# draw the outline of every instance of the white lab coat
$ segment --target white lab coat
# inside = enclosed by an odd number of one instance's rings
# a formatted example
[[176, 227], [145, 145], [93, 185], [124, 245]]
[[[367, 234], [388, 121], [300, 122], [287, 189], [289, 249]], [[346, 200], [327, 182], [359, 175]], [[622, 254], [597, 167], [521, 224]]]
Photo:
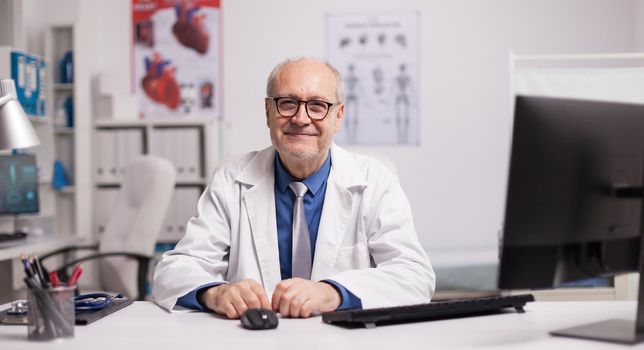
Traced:
[[[368, 157], [350, 153], [333, 144], [331, 149], [332, 163], [319, 227], [311, 280], [333, 279], [345, 287], [360, 299], [364, 308], [382, 307], [430, 302], [435, 286], [435, 275], [427, 256], [419, 243], [413, 222], [409, 203], [397, 180], [380, 162]], [[274, 193], [274, 148], [270, 147], [260, 151], [251, 153], [217, 171], [198, 202], [198, 214], [189, 221], [186, 234], [173, 250], [166, 252], [155, 269], [153, 295], [155, 302], [169, 310], [173, 309], [178, 298], [202, 285], [216, 281], [237, 282], [248, 278], [261, 283], [270, 296], [281, 279], [277, 235]]]

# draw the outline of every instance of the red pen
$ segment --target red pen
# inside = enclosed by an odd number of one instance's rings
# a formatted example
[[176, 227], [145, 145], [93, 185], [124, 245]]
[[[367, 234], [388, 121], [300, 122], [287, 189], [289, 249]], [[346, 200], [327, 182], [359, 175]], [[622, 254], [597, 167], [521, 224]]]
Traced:
[[80, 264], [76, 266], [73, 271], [69, 281], [68, 286], [74, 286], [79, 278], [81, 274], [83, 271], [82, 266], [81, 268]]
[[59, 287], [60, 285], [60, 281], [58, 275], [56, 271], [52, 271], [49, 275], [50, 281], [52, 283], [53, 287]]

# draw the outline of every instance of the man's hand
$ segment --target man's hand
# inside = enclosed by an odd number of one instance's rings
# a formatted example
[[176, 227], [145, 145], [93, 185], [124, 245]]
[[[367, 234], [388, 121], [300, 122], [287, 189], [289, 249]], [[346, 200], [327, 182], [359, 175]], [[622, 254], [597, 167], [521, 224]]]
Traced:
[[315, 312], [324, 312], [336, 310], [341, 302], [341, 297], [338, 291], [332, 285], [322, 282], [318, 282], [296, 278], [284, 280], [277, 285], [272, 298], [273, 310], [278, 312], [284, 317], [309, 317]]
[[231, 284], [223, 284], [212, 287], [203, 292], [201, 296], [201, 302], [209, 308], [217, 313], [225, 315], [229, 318], [239, 318], [248, 308], [260, 308], [271, 309], [267, 296], [262, 286], [256, 281], [249, 279]]

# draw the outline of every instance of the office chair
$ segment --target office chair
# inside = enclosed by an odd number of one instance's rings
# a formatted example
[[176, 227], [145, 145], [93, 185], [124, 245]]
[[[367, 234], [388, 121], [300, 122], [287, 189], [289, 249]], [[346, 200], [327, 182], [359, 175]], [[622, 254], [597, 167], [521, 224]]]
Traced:
[[145, 155], [129, 162], [126, 166], [125, 177], [105, 229], [97, 245], [75, 246], [66, 247], [40, 257], [41, 262], [53, 256], [83, 250], [93, 250], [97, 253], [81, 257], [68, 262], [56, 269], [60, 279], [66, 281], [69, 275], [68, 271], [80, 262], [95, 260], [99, 262], [101, 288], [109, 291], [122, 292], [129, 297], [143, 300], [145, 296], [145, 284], [155, 245], [171, 200], [175, 184], [175, 167], [170, 161], [156, 156]]

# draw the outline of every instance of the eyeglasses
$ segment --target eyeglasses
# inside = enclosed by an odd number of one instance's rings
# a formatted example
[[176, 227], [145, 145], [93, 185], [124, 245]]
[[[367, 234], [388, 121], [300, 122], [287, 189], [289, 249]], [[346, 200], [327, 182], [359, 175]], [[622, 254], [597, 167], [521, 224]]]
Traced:
[[284, 117], [293, 117], [298, 113], [300, 105], [304, 102], [306, 111], [309, 118], [313, 120], [323, 120], [328, 114], [330, 108], [336, 104], [320, 100], [312, 100], [306, 101], [300, 100], [290, 97], [268, 97], [275, 102], [277, 108], [278, 114]]

